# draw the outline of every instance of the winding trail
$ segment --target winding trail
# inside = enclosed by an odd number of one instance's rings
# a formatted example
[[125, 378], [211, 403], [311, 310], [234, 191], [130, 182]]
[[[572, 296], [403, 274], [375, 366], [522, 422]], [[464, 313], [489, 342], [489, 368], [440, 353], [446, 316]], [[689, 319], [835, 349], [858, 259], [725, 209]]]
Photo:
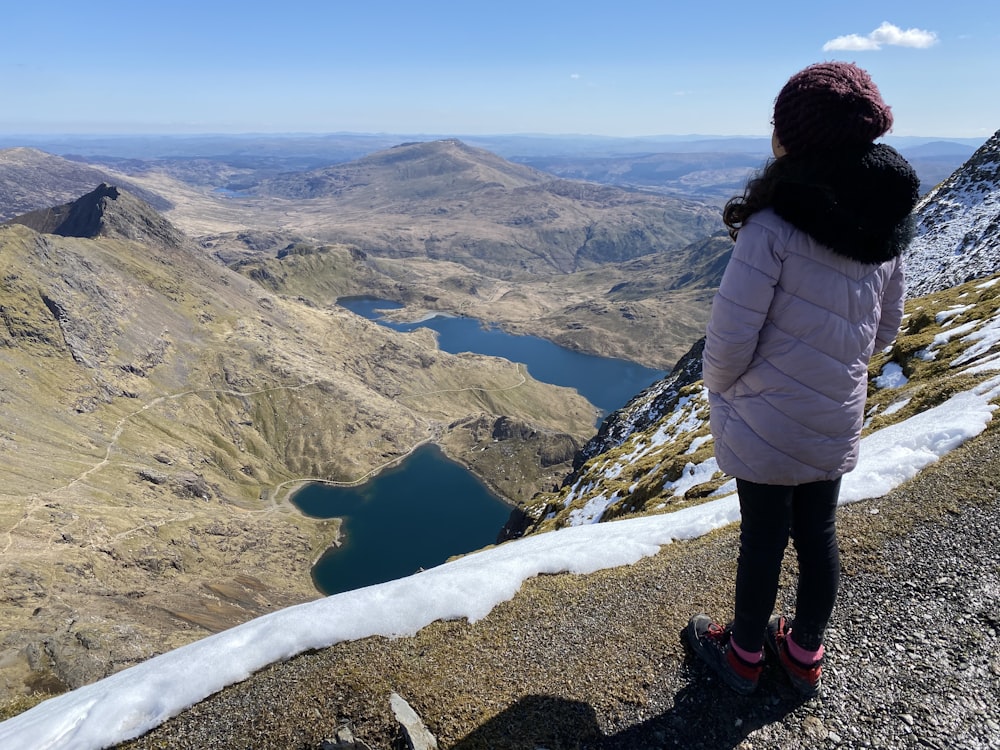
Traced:
[[[321, 380], [317, 379], [302, 384], [286, 386], [277, 386], [248, 391], [222, 388], [200, 388], [156, 397], [136, 410], [125, 415], [117, 421], [103, 458], [97, 463], [64, 485], [50, 490], [51, 495], [67, 491], [110, 464], [112, 455], [129, 422], [145, 412], [165, 402], [200, 394], [222, 394], [243, 398], [269, 392], [301, 390], [319, 384]], [[356, 479], [349, 481], [336, 481], [318, 477], [303, 477], [286, 480], [269, 489], [273, 501], [271, 506], [248, 513], [270, 513], [281, 505], [280, 493], [283, 488], [313, 482], [341, 486], [353, 486], [361, 483], [388, 467], [401, 462], [417, 448], [435, 439], [432, 435], [416, 443], [401, 455], [377, 466]], [[518, 383], [502, 388], [490, 389], [472, 386], [464, 388], [447, 389], [400, 395], [396, 399], [416, 398], [445, 393], [476, 391], [487, 393], [509, 391], [523, 386], [528, 381], [519, 363], [513, 363], [520, 379]], [[27, 497], [28, 503], [20, 519], [6, 531], [6, 543], [3, 549], [3, 555], [7, 553], [13, 545], [14, 533], [36, 513], [43, 503], [43, 497], [37, 493]], [[147, 522], [114, 535], [113, 539], [119, 540], [156, 523], [165, 523], [191, 514], [183, 514], [172, 519], [156, 522]], [[431, 425], [427, 429], [432, 432], [435, 426]]]

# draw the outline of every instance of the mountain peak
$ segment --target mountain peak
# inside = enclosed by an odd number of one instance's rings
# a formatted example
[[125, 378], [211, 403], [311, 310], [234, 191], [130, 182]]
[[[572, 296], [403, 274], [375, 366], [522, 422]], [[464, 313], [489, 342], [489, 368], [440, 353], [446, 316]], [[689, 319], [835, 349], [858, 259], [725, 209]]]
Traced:
[[10, 165], [31, 164], [36, 164], [46, 162], [51, 158], [50, 155], [38, 149], [22, 146], [0, 150], [0, 164]]
[[438, 201], [455, 199], [466, 200], [474, 193], [486, 189], [512, 190], [552, 181], [552, 177], [529, 167], [509, 162], [488, 151], [470, 146], [456, 138], [431, 141], [409, 142], [369, 154], [354, 161], [321, 168], [303, 174], [283, 175], [262, 181], [253, 191], [256, 195], [295, 199], [330, 197], [367, 206], [384, 206], [386, 200], [412, 201], [430, 198]]
[[23, 224], [39, 232], [71, 237], [94, 238], [101, 236], [152, 243], [159, 245], [176, 247], [183, 243], [184, 235], [147, 203], [114, 185], [102, 182], [97, 188], [74, 201], [63, 205], [31, 212], [10, 220], [10, 223]]

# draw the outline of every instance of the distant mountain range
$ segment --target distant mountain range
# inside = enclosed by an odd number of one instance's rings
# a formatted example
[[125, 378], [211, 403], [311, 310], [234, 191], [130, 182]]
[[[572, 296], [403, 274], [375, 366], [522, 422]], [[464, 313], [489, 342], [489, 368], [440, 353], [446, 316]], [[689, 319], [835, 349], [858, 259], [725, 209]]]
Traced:
[[[277, 157], [326, 159], [330, 163], [347, 161], [406, 142], [458, 139], [473, 146], [489, 150], [505, 158], [548, 156], [575, 156], [606, 157], [616, 155], [634, 156], [640, 154], [700, 152], [769, 152], [770, 136], [723, 136], [707, 134], [663, 135], [620, 137], [577, 134], [512, 134], [478, 135], [454, 133], [340, 133], [170, 134], [129, 135], [125, 134], [0, 135], [0, 148], [27, 146], [55, 154], [85, 159], [104, 157], [144, 160], [171, 158]], [[986, 138], [954, 138], [890, 135], [885, 141], [904, 152], [928, 144], [950, 143], [974, 151]]]
[[[721, 205], [733, 196], [741, 193], [749, 177], [771, 157], [769, 139], [742, 139], [737, 141], [703, 141], [674, 144], [675, 150], [649, 153], [591, 156], [579, 154], [514, 157], [518, 161], [569, 179], [587, 180], [624, 187], [698, 199]], [[925, 193], [949, 175], [973, 153], [975, 146], [956, 142], [936, 141], [908, 147], [905, 142], [895, 144], [917, 171], [921, 181], [921, 192]]]
[[[581, 135], [459, 135], [334, 133], [330, 134], [257, 134], [235, 135], [64, 136], [0, 137], [0, 146], [28, 147], [96, 166], [102, 165], [124, 174], [155, 165], [197, 185], [215, 179], [214, 187], [243, 190], [266, 178], [289, 172], [301, 172], [349, 162], [403, 143], [454, 140], [566, 178], [583, 179], [718, 203], [740, 190], [745, 177], [771, 155], [769, 137], [725, 137], [705, 135], [685, 135], [618, 138]], [[985, 140], [889, 136], [885, 139], [911, 160], [921, 177], [924, 193], [946, 177]]]
[[[185, 211], [233, 217], [223, 225], [264, 226], [312, 236], [323, 241], [353, 244], [369, 253], [390, 257], [421, 257], [450, 260], [499, 278], [541, 272], [565, 273], [665, 250], [675, 250], [722, 229], [718, 210], [704, 203], [561, 179], [454, 140], [404, 144], [344, 164], [265, 177], [246, 185], [246, 174], [203, 163], [129, 165], [128, 175], [89, 167], [36, 151], [20, 149], [0, 153], [0, 195], [17, 193], [22, 185], [43, 183], [33, 195], [10, 201], [4, 218], [61, 202], [69, 185], [77, 185], [77, 196], [94, 188], [95, 184], [120, 182], [136, 195], [150, 196], [149, 204], [167, 208], [169, 218], [190, 234], [204, 234], [185, 221]], [[228, 197], [214, 189], [230, 187], [234, 179], [242, 186], [238, 195]], [[224, 180], [223, 185], [212, 185], [213, 178]]]

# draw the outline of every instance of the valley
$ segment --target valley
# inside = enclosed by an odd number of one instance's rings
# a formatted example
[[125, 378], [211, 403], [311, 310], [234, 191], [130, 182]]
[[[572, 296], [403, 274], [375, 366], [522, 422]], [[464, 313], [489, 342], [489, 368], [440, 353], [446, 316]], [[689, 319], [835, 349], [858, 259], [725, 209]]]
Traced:
[[[509, 441], [503, 474], [490, 483], [504, 497], [526, 497], [558, 482], [594, 426], [595, 410], [576, 393], [533, 381], [517, 365], [493, 358], [442, 353], [427, 330], [400, 335], [341, 309], [280, 296], [197, 252], [192, 243], [147, 205], [124, 192], [105, 186], [64, 208], [43, 211], [0, 229], [0, 258], [3, 264], [0, 384], [0, 502], [4, 535], [2, 623], [5, 635], [0, 687], [5, 695], [61, 692], [233, 624], [317, 595], [309, 576], [313, 563], [339, 537], [338, 522], [307, 519], [287, 502], [289, 492], [305, 480], [356, 482], [431, 440], [465, 463], [493, 443], [493, 423], [501, 417], [535, 435], [533, 442]], [[56, 232], [90, 226], [93, 236], [64, 236]]]
[[[718, 210], [705, 204], [559, 180], [452, 141], [396, 147], [361, 161], [262, 183], [249, 194], [230, 198], [179, 182], [155, 170], [128, 176], [144, 189], [168, 196], [173, 207], [163, 214], [215, 256], [280, 293], [306, 296], [320, 304], [332, 304], [338, 296], [373, 294], [406, 304], [405, 317], [417, 320], [429, 311], [445, 311], [496, 323], [513, 333], [530, 333], [575, 350], [636, 361], [659, 369], [669, 369], [704, 327], [710, 296], [732, 244], [723, 234]], [[353, 268], [338, 264], [337, 252], [364, 256]]]
[[[409, 320], [440, 310], [495, 322], [512, 333], [532, 333], [578, 351], [630, 359], [666, 370], [700, 328], [730, 242], [704, 238], [718, 228], [716, 211], [700, 205], [559, 181], [452, 141], [389, 151], [324, 179], [356, 185], [361, 194], [344, 204], [336, 195], [296, 196], [287, 175], [252, 194], [223, 195], [215, 183], [227, 170], [161, 170], [145, 165], [123, 174], [23, 148], [1, 153], [0, 184], [15, 223], [0, 226], [0, 322], [0, 502], [4, 555], [0, 697], [57, 693], [269, 611], [317, 597], [309, 572], [325, 550], [341, 541], [339, 521], [307, 518], [288, 502], [289, 493], [306, 481], [356, 483], [432, 441], [513, 505], [558, 485], [594, 428], [595, 408], [573, 391], [536, 382], [519, 366], [496, 358], [441, 352], [427, 329], [399, 335], [338, 307], [338, 297], [370, 293], [400, 302]], [[375, 211], [364, 204], [402, 179], [407, 184]], [[425, 238], [446, 233], [452, 244], [441, 253]], [[529, 208], [541, 217], [542, 229], [524, 219]]]

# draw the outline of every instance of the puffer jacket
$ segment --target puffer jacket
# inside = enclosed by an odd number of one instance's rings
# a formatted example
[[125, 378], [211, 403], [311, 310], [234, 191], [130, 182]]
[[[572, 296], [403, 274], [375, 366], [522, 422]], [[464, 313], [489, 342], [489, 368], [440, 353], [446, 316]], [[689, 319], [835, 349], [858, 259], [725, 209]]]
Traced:
[[[908, 164], [887, 146], [874, 146], [875, 170], [867, 168], [863, 158], [844, 170], [839, 201], [837, 180], [825, 179], [822, 188], [808, 185], [785, 186], [776, 191], [772, 207], [754, 213], [740, 229], [734, 249], [713, 304], [703, 357], [703, 378], [709, 394], [716, 459], [721, 470], [738, 478], [765, 484], [792, 485], [838, 478], [856, 466], [867, 392], [868, 362], [874, 351], [889, 345], [896, 336], [902, 316], [904, 281], [900, 255], [909, 239], [907, 216], [917, 198], [917, 181]], [[879, 217], [877, 201], [888, 189], [896, 203], [905, 192], [904, 211], [898, 205], [882, 218], [884, 232], [860, 231], [865, 217], [830, 219], [849, 205], [842, 191], [867, 179], [860, 211]], [[822, 202], [834, 202], [836, 211]]]

